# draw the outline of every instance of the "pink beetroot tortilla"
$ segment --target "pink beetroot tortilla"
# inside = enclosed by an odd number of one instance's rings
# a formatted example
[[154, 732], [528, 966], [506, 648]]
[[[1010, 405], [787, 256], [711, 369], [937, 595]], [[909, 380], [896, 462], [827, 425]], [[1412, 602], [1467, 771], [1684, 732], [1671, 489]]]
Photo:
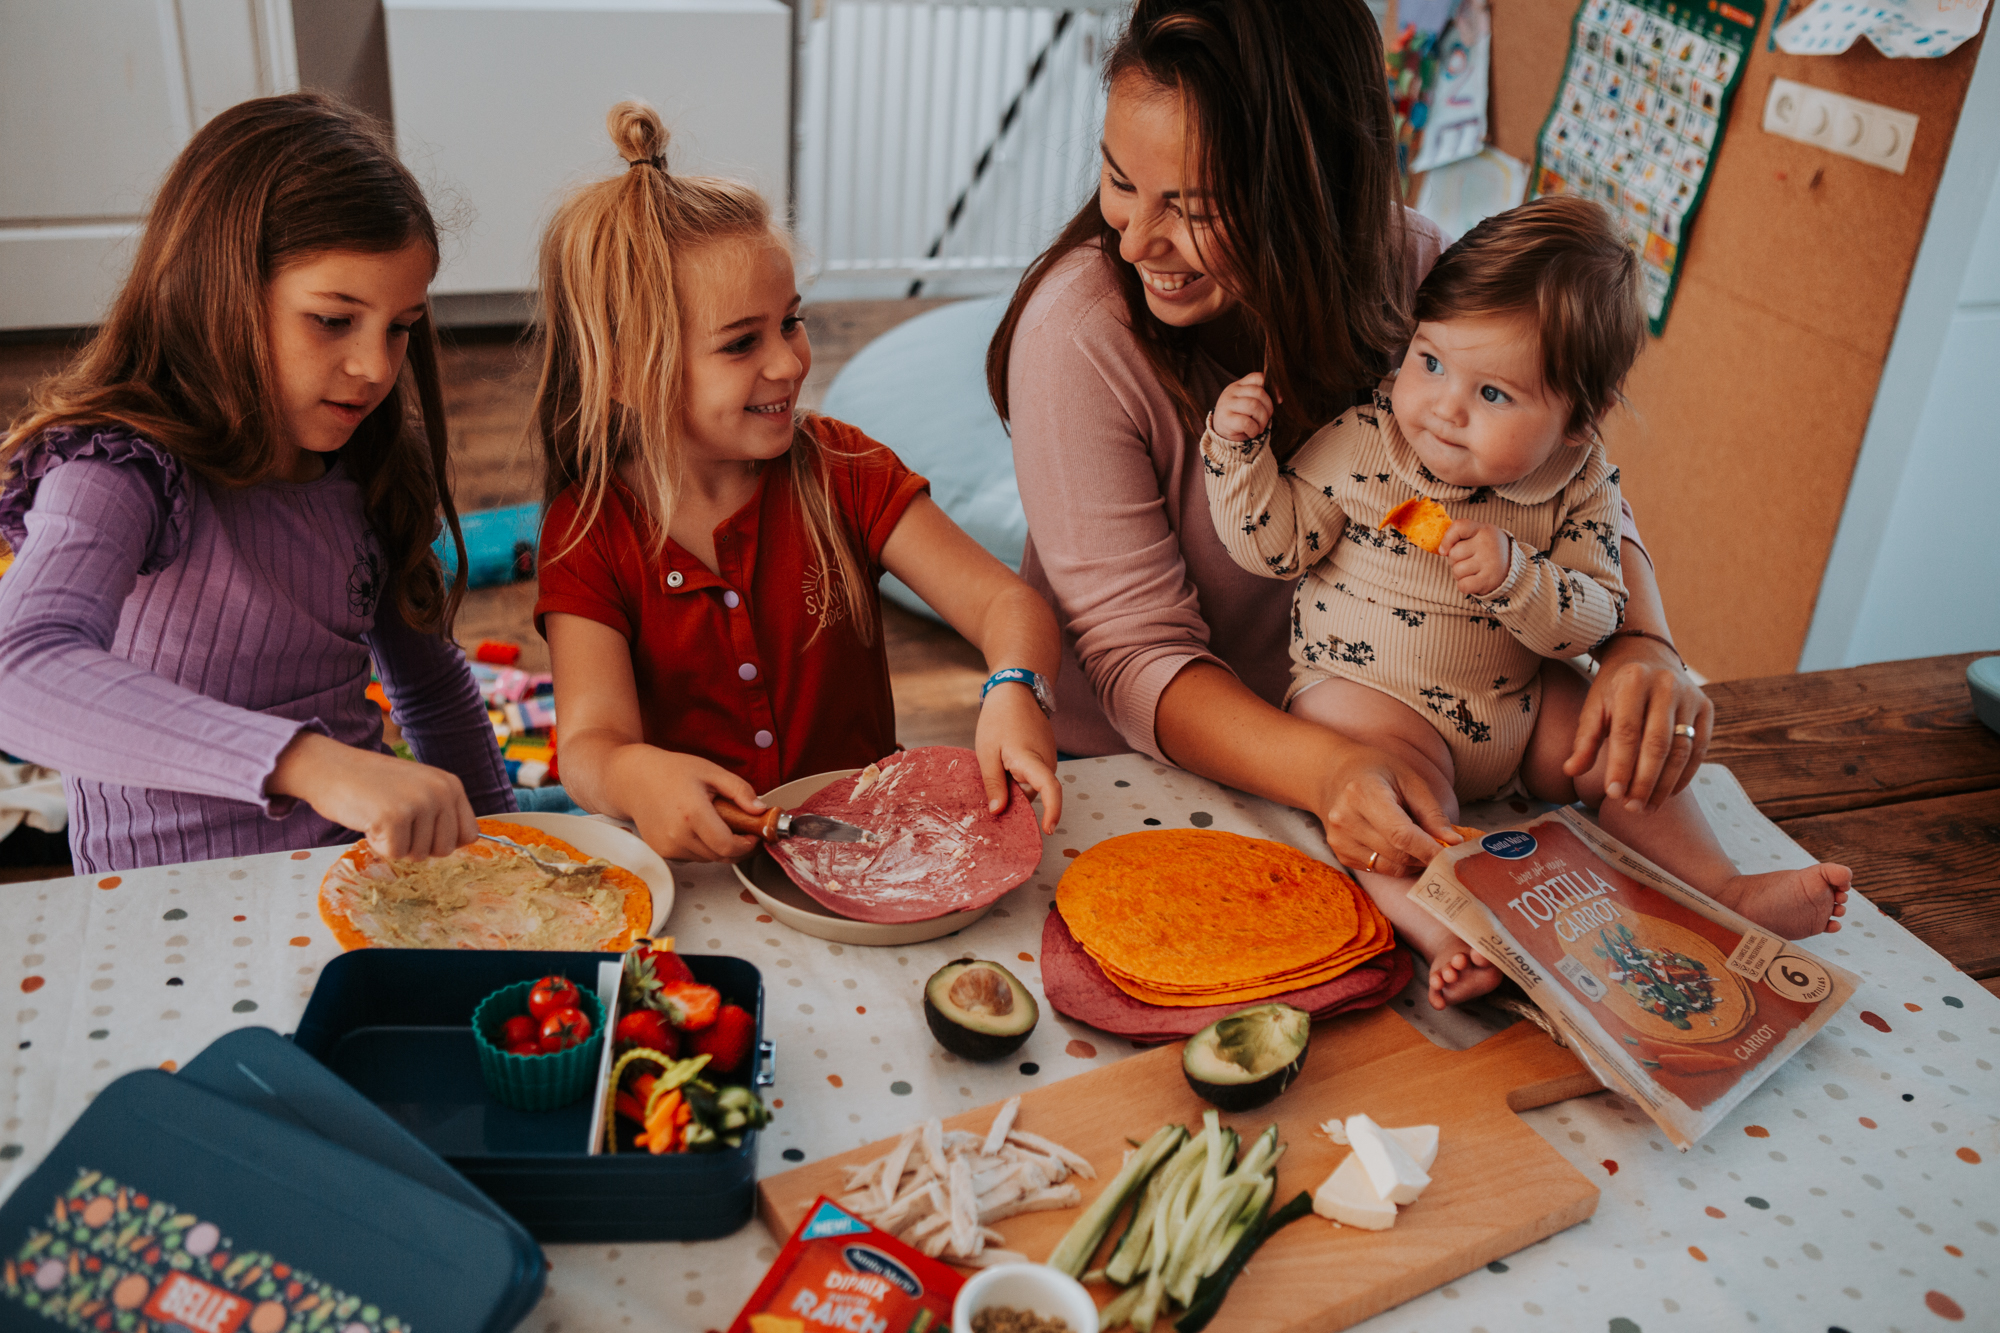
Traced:
[[839, 915], [868, 923], [918, 922], [990, 904], [1028, 878], [1041, 863], [1042, 843], [1033, 808], [1021, 788], [1010, 780], [1008, 805], [999, 816], [990, 815], [976, 753], [960, 747], [926, 747], [897, 753], [878, 762], [880, 776], [854, 796], [862, 775], [837, 780], [810, 797], [797, 811], [834, 817], [876, 833], [878, 842], [861, 844], [792, 837], [771, 844], [772, 857], [809, 896]]
[[[1052, 903], [1044, 924], [1041, 962], [1043, 990], [1051, 1006], [1067, 1017], [1143, 1045], [1185, 1038], [1245, 1005], [1166, 1007], [1144, 1003], [1117, 988], [1076, 940]], [[1306, 1011], [1316, 1020], [1339, 1013], [1381, 1005], [1400, 993], [1411, 979], [1412, 967], [1408, 951], [1399, 947], [1384, 952], [1328, 982], [1257, 1002], [1282, 1002]]]

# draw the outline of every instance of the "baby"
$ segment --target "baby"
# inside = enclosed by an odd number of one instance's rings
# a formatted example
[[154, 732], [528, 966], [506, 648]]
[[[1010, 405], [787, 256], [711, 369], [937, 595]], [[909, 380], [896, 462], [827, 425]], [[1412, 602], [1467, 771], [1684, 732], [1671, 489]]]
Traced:
[[[1202, 442], [1211, 513], [1228, 552], [1243, 568], [1275, 579], [1303, 576], [1294, 601], [1289, 712], [1414, 763], [1450, 816], [1459, 802], [1495, 797], [1517, 778], [1531, 796], [1557, 802], [1586, 801], [1613, 835], [1740, 914], [1789, 939], [1837, 929], [1852, 875], [1839, 865], [1745, 876], [1722, 852], [1690, 792], [1647, 812], [1604, 803], [1604, 749], [1588, 773], [1566, 772], [1587, 686], [1561, 659], [1591, 650], [1620, 627], [1627, 593], [1620, 578], [1620, 480], [1596, 434], [1644, 340], [1635, 258], [1597, 203], [1563, 195], [1538, 200], [1482, 222], [1442, 255], [1416, 294], [1416, 329], [1399, 372], [1281, 462], [1266, 445], [1274, 407], [1258, 373], [1233, 383], [1220, 394]], [[1363, 871], [1359, 878], [1396, 926], [1429, 960], [1431, 1001], [1438, 1008], [1486, 993], [1500, 973], [1406, 895], [1411, 881]], [[1379, 520], [1415, 495], [1440, 504], [1451, 521], [1434, 553]]]

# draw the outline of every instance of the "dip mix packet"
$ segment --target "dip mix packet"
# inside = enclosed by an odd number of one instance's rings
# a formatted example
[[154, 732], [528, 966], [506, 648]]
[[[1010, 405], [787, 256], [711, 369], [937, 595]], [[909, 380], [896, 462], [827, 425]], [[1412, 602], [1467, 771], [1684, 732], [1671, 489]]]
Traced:
[[1438, 854], [1409, 895], [1490, 959], [1523, 988], [1602, 1082], [1645, 1108], [1670, 1139], [1685, 1152], [1819, 1030], [1853, 993], [1854, 975], [1759, 927], [1640, 857], [1573, 810], [1560, 808], [1512, 829], [1489, 833]]
[[930, 1258], [863, 1221], [823, 1196], [817, 1199], [727, 1333], [897, 1333], [950, 1333], [954, 1300], [965, 1279], [946, 1264]]

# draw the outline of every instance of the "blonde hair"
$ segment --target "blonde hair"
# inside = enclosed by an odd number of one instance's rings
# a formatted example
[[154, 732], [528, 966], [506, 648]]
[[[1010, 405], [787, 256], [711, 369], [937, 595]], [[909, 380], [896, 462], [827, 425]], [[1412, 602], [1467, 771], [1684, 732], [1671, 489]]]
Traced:
[[[568, 545], [549, 559], [560, 560], [598, 519], [613, 476], [624, 466], [652, 520], [651, 555], [662, 552], [685, 476], [680, 440], [685, 402], [686, 275], [695, 250], [720, 241], [767, 239], [789, 250], [789, 241], [760, 194], [746, 184], [719, 178], [672, 175], [666, 167], [667, 132], [652, 106], [630, 99], [611, 108], [606, 127], [627, 170], [575, 190], [560, 205], [545, 232], [540, 251], [540, 334], [543, 356], [533, 415], [543, 451], [545, 506], [573, 486], [580, 494]], [[826, 486], [827, 449], [800, 420], [785, 459], [814, 562], [820, 630], [846, 614], [862, 641], [873, 643], [873, 589]]]

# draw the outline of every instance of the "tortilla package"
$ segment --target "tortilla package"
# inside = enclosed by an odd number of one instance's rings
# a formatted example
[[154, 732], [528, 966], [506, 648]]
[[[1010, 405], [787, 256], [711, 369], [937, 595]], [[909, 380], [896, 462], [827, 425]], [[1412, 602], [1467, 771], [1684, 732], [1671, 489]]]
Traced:
[[1602, 1082], [1643, 1106], [1678, 1148], [1686, 1151], [1812, 1037], [1851, 996], [1857, 980], [1852, 974], [1746, 920], [1625, 847], [1572, 809], [1561, 809], [1446, 850], [1436, 857], [1409, 895], [1492, 961], [1523, 988]]
[[930, 1258], [863, 1221], [822, 1195], [815, 1201], [727, 1332], [741, 1333], [950, 1333], [954, 1300], [965, 1279], [944, 1263]]

